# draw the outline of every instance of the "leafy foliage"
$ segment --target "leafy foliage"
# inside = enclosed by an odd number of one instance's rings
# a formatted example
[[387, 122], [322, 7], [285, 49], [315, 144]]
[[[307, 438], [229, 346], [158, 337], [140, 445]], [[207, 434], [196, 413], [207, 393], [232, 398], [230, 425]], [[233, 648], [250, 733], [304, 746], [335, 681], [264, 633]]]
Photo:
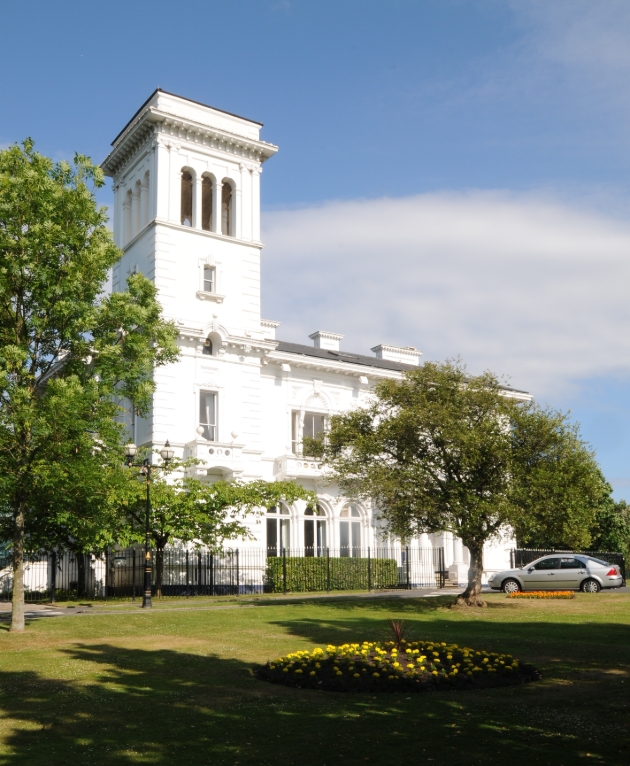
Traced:
[[398, 567], [396, 559], [374, 558], [370, 561], [366, 558], [336, 557], [328, 559], [327, 557], [286, 557], [268, 557], [265, 576], [268, 592], [281, 592], [285, 589], [290, 592], [324, 591], [330, 586], [331, 590], [343, 590], [366, 589], [370, 583], [373, 588], [395, 587], [398, 582]]
[[[179, 462], [175, 461], [170, 473], [153, 474], [151, 485], [151, 505], [150, 524], [152, 537], [156, 548], [156, 589], [160, 596], [163, 576], [163, 551], [167, 544], [174, 540], [220, 550], [224, 541], [251, 538], [251, 533], [245, 523], [246, 517], [283, 502], [291, 503], [300, 498], [315, 503], [314, 495], [293, 482], [268, 482], [260, 480], [247, 483], [219, 481], [210, 484], [186, 473], [199, 461]], [[129, 501], [128, 512], [131, 523], [131, 537], [138, 541], [143, 539], [145, 527], [145, 485], [136, 481], [134, 495]]]
[[123, 428], [120, 418], [119, 397], [128, 397], [139, 413], [147, 410], [153, 390], [153, 368], [176, 359], [175, 326], [162, 320], [154, 285], [138, 273], [129, 278], [127, 291], [108, 296], [102, 294], [108, 273], [120, 256], [107, 227], [105, 210], [96, 206], [94, 190], [103, 184], [102, 171], [85, 156], [76, 155], [73, 163], [55, 163], [35, 151], [31, 139], [0, 152], [0, 502], [10, 518], [15, 574], [13, 629], [23, 629], [22, 562], [23, 548], [47, 535], [64, 535], [89, 548], [92, 534], [101, 535], [115, 507], [114, 496], [124, 482], [116, 467], [122, 463]]
[[467, 603], [480, 604], [483, 547], [486, 541], [511, 526], [519, 534], [532, 532], [561, 535], [576, 545], [587, 545], [593, 518], [610, 493], [589, 447], [580, 439], [578, 428], [565, 415], [538, 407], [534, 402], [512, 395], [492, 372], [472, 377], [459, 362], [427, 363], [421, 368], [407, 373], [402, 381], [389, 380], [377, 384], [371, 404], [332, 418], [323, 457], [344, 492], [351, 497], [373, 498], [391, 532], [404, 539], [425, 531], [451, 531], [463, 540], [471, 554], [469, 586], [462, 599]]

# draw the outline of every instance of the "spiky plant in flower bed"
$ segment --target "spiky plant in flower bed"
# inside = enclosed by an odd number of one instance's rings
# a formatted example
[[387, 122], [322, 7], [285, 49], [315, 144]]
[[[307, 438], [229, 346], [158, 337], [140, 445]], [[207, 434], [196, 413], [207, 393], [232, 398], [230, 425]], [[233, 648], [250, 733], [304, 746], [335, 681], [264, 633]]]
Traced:
[[399, 649], [394, 641], [354, 643], [296, 652], [267, 663], [256, 671], [257, 678], [268, 681], [296, 687], [333, 691], [364, 692], [407, 692], [451, 688], [479, 688], [512, 685], [540, 679], [540, 673], [532, 666], [521, 662], [508, 654], [489, 653], [442, 642], [417, 641], [407, 642], [403, 638]]

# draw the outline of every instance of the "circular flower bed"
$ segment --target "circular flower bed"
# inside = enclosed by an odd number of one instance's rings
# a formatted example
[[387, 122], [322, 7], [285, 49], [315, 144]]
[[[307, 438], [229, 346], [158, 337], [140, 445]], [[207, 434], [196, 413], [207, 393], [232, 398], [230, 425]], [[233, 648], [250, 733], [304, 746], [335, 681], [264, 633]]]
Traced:
[[540, 591], [518, 592], [519, 591], [508, 594], [508, 598], [513, 599], [575, 599], [575, 594], [571, 591]]
[[439, 688], [474, 688], [511, 685], [540, 679], [540, 674], [533, 666], [523, 663], [509, 655], [476, 650], [452, 644], [425, 641], [407, 642], [403, 640], [399, 647], [393, 642], [362, 642], [296, 652], [267, 663], [255, 672], [261, 680], [292, 686], [332, 691], [369, 692], [423, 691]]

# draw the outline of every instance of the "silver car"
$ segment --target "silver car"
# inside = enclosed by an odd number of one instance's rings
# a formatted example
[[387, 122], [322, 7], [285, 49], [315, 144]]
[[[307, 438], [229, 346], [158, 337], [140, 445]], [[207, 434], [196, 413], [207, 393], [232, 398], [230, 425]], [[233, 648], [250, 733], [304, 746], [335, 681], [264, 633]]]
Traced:
[[490, 577], [488, 583], [492, 590], [502, 590], [507, 593], [517, 592], [523, 590], [579, 590], [591, 593], [597, 593], [603, 588], [618, 588], [624, 585], [619, 567], [583, 554], [557, 554], [543, 557], [528, 564], [522, 568], [499, 572]]

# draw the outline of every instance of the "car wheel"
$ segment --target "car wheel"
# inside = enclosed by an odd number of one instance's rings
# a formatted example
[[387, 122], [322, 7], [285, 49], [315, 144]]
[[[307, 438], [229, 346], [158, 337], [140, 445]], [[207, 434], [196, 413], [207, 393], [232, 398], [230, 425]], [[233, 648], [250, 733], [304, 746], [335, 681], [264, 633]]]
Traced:
[[587, 579], [582, 583], [580, 588], [582, 592], [591, 593], [597, 593], [601, 590], [601, 586], [596, 580], [592, 579]]
[[508, 579], [503, 582], [502, 587], [503, 592], [510, 594], [510, 593], [521, 592], [521, 585], [517, 580], [513, 579]]

